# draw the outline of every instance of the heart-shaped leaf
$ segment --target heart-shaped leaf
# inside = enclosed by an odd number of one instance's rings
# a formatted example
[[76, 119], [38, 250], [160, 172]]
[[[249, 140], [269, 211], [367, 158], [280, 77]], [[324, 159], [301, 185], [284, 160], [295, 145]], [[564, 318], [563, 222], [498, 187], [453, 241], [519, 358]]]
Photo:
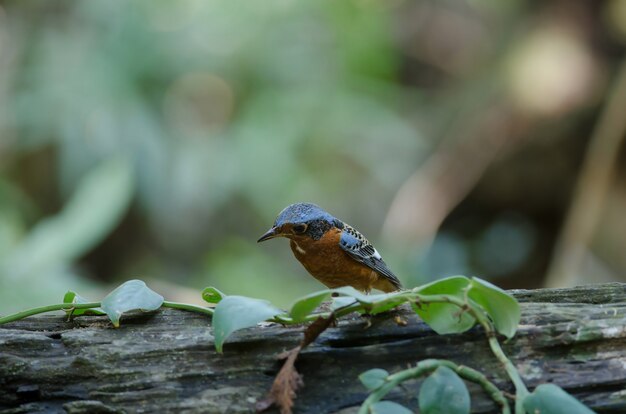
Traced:
[[[475, 323], [475, 318], [465, 312], [461, 312], [461, 309], [456, 305], [445, 303], [422, 303], [418, 304], [412, 304], [414, 310], [422, 319], [426, 323], [436, 332], [440, 334], [460, 333], [469, 330]], [[470, 280], [464, 276], [454, 276], [432, 282], [417, 289], [418, 294], [426, 296], [431, 295], [448, 295], [457, 297], [464, 301], [465, 289], [470, 285]]]
[[220, 302], [226, 296], [225, 294], [214, 287], [208, 287], [203, 290], [202, 295], [203, 300], [207, 302], [212, 304], [216, 304]]
[[359, 302], [363, 304], [370, 304], [372, 301], [372, 297], [377, 296], [378, 295], [367, 295], [350, 286], [343, 286], [343, 287], [332, 289], [333, 292], [341, 296], [351, 297], [355, 299]]
[[526, 413], [531, 414], [541, 413], [542, 414], [593, 414], [594, 412], [555, 384], [542, 384], [536, 388], [533, 392], [524, 399], [523, 404]]
[[353, 304], [357, 302], [358, 301], [354, 298], [349, 296], [337, 296], [339, 297], [334, 297], [332, 298], [333, 302], [332, 303], [331, 308], [333, 311]]
[[378, 388], [384, 384], [389, 374], [385, 369], [374, 368], [364, 372], [359, 375], [359, 379], [364, 386], [370, 391], [372, 391]]
[[[68, 309], [64, 311], [71, 317], [83, 315], [105, 315], [106, 313], [102, 308], [98, 307], [97, 308], [77, 309]], [[63, 303], [81, 304], [94, 302], [86, 299], [77, 294], [76, 292], [69, 290], [64, 296]]]
[[[352, 287], [348, 286], [337, 288], [331, 291], [341, 296], [339, 298], [335, 298], [333, 309], [348, 305], [356, 300], [361, 304], [365, 312], [369, 314], [377, 314], [389, 310], [406, 301], [406, 299], [402, 296], [404, 292], [395, 292], [371, 295], [366, 295]], [[351, 298], [349, 300], [344, 298]]]
[[215, 339], [215, 346], [218, 353], [222, 353], [223, 344], [228, 337], [234, 332], [241, 329], [253, 326], [260, 322], [264, 321], [282, 313], [282, 311], [272, 305], [267, 301], [258, 299], [240, 296], [225, 296], [218, 304], [215, 309], [212, 320], [213, 332]]
[[407, 302], [405, 292], [394, 292], [390, 293], [377, 295], [372, 295], [373, 299], [373, 303], [370, 305], [370, 309], [368, 311], [369, 314], [374, 315], [388, 311], [397, 307], [403, 303]]
[[131, 280], [124, 283], [111, 292], [102, 300], [101, 305], [102, 309], [104, 310], [115, 327], [119, 327], [119, 319], [123, 313], [134, 310], [152, 311], [160, 308], [164, 300], [162, 296], [148, 288], [144, 282], [140, 280]]
[[425, 414], [470, 414], [470, 398], [469, 393], [465, 384], [454, 371], [449, 368], [444, 366], [440, 366], [423, 382], [420, 389], [418, 398], [420, 413]]
[[470, 288], [468, 292], [468, 297], [483, 308], [492, 320], [497, 331], [509, 338], [513, 338], [520, 320], [520, 308], [517, 300], [500, 288], [490, 283], [479, 278], [473, 277], [470, 284]]
[[370, 412], [373, 414], [412, 414], [412, 411], [405, 407], [397, 403], [390, 401], [380, 401], [373, 404], [370, 408]]
[[290, 311], [290, 315], [293, 320], [297, 322], [301, 321], [314, 311], [323, 301], [329, 298], [331, 294], [331, 290], [325, 290], [323, 291], [315, 292], [298, 299], [295, 302], [292, 306]]

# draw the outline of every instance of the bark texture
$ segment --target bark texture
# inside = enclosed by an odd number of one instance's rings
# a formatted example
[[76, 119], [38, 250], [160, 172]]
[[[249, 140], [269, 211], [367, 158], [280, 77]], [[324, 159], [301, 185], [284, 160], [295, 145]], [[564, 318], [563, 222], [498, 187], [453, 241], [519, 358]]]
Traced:
[[[0, 326], [0, 413], [140, 413], [144, 412], [221, 413], [253, 413], [255, 403], [266, 395], [281, 364], [276, 358], [277, 354], [296, 345], [301, 339], [303, 327], [264, 326], [236, 332], [226, 344], [223, 356], [214, 351], [209, 317], [168, 309], [149, 314], [133, 314], [123, 318], [121, 328], [115, 329], [102, 317], [80, 317], [67, 323], [63, 316], [43, 315]], [[545, 382], [555, 382], [599, 413], [626, 413], [626, 284], [606, 284], [567, 289], [549, 289], [513, 292], [522, 305], [522, 320], [516, 337], [502, 346], [519, 370], [530, 389]], [[389, 315], [376, 316], [369, 321], [359, 316], [347, 318], [328, 330], [302, 353], [296, 365], [305, 381], [295, 402], [295, 413], [353, 413], [368, 394], [356, 377], [365, 370], [377, 367], [394, 372], [427, 358], [443, 358], [481, 370], [500, 387], [512, 392], [512, 387], [488, 346], [484, 333], [478, 327], [462, 335], [438, 336], [408, 309], [400, 311], [410, 323], [399, 327]], [[419, 381], [391, 393], [390, 398], [415, 408]], [[470, 386], [473, 412], [496, 412], [496, 408], [476, 386]]]

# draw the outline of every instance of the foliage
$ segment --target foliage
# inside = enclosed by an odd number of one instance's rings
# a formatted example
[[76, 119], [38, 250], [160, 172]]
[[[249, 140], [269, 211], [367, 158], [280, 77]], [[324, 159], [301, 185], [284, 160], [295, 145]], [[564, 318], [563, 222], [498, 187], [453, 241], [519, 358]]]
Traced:
[[[509, 338], [513, 337], [520, 317], [519, 307], [514, 299], [499, 288], [481, 279], [475, 277], [468, 279], [463, 276], [455, 276], [436, 281], [426, 285], [419, 289], [420, 293], [428, 295], [434, 295], [443, 294], [452, 296], [459, 300], [466, 301], [469, 306], [482, 309], [493, 322], [497, 331]], [[469, 314], [455, 312], [455, 305], [451, 303], [444, 303], [422, 304], [418, 302], [413, 305], [417, 314], [439, 334], [456, 333], [464, 332], [475, 324], [475, 319]]]
[[593, 414], [593, 411], [588, 408], [555, 384], [541, 384], [523, 402], [524, 408], [528, 414], [543, 413], [547, 414], [554, 413], [587, 414]]
[[[416, 313], [439, 334], [458, 333], [463, 332], [471, 328], [474, 324], [475, 320], [471, 315], [466, 312], [458, 313], [458, 307], [451, 303], [427, 303], [415, 302], [412, 305]], [[422, 287], [420, 290], [423, 294], [430, 295], [440, 294], [454, 296], [459, 300], [464, 300], [464, 290], [468, 285], [468, 279], [462, 276], [454, 276], [430, 283]]]
[[381, 401], [372, 405], [371, 410], [372, 414], [412, 414], [411, 410], [410, 410], [403, 406], [394, 402], [390, 401]]
[[115, 327], [119, 327], [119, 320], [122, 314], [132, 310], [153, 311], [160, 308], [164, 300], [162, 296], [148, 288], [144, 282], [139, 280], [131, 280], [124, 283], [106, 296], [101, 303], [101, 307], [105, 312]]
[[[65, 310], [67, 314], [70, 319], [75, 316], [86, 315], [106, 315], [107, 313], [100, 307], [95, 308], [78, 309], [74, 308]], [[70, 290], [65, 293], [63, 300], [63, 303], [68, 304], [82, 304], [94, 302], [86, 299], [79, 295], [75, 291]]]
[[224, 293], [217, 289], [213, 287], [206, 287], [202, 292], [202, 299], [211, 304], [216, 304], [220, 302], [226, 295]]
[[[60, 286], [70, 283], [82, 286], [86, 285], [67, 271], [71, 264], [103, 240], [109, 232], [120, 220], [126, 211], [133, 195], [133, 172], [128, 160], [123, 157], [115, 157], [93, 166], [85, 176], [81, 179], [72, 195], [61, 212], [38, 222], [33, 229], [5, 254], [0, 260], [0, 302], [5, 303], [15, 300], [15, 295], [21, 296], [21, 289], [9, 289], [9, 285], [18, 279], [22, 285], [36, 284], [40, 289], [29, 289], [28, 302], [38, 302], [51, 293], [62, 293]], [[40, 278], [42, 272], [47, 274], [45, 278]]]
[[389, 374], [386, 370], [378, 368], [374, 368], [362, 373], [359, 377], [359, 379], [366, 388], [371, 391], [376, 389], [382, 386]]
[[[497, 332], [509, 338], [513, 337], [520, 319], [519, 305], [515, 299], [503, 290], [480, 279], [455, 276], [413, 289], [377, 295], [365, 295], [349, 287], [325, 290], [307, 295], [295, 301], [289, 312], [283, 311], [266, 301], [242, 296], [226, 295], [212, 286], [203, 290], [202, 296], [211, 306], [203, 307], [166, 301], [139, 280], [128, 281], [111, 292], [101, 302], [89, 302], [72, 291], [67, 291], [62, 304], [31, 309], [0, 318], [0, 324], [17, 320], [35, 314], [61, 309], [74, 316], [106, 313], [115, 327], [119, 327], [120, 316], [131, 310], [155, 311], [162, 306], [213, 315], [212, 325], [216, 351], [222, 353], [225, 341], [236, 331], [253, 326], [262, 321], [278, 322], [285, 325], [311, 322], [298, 346], [283, 355], [286, 360], [276, 378], [268, 397], [258, 404], [258, 409], [265, 409], [274, 404], [279, 405], [282, 414], [291, 413], [297, 390], [302, 384], [301, 378], [295, 367], [295, 362], [301, 350], [311, 343], [338, 318], [353, 312], [372, 314], [391, 309], [405, 303], [412, 303], [414, 311], [423, 316], [424, 321], [443, 334], [464, 332], [475, 324], [480, 324], [485, 331], [491, 350], [504, 367], [516, 389], [515, 414], [544, 412], [553, 414], [590, 413], [589, 409], [554, 384], [540, 385], [533, 393], [529, 393], [517, 370], [504, 353], [496, 337]], [[463, 380], [477, 383], [501, 408], [503, 414], [511, 413], [503, 393], [480, 372], [445, 360], [423, 360], [414, 367], [391, 374], [384, 369], [372, 368], [358, 377], [370, 393], [359, 410], [359, 414], [402, 414], [410, 411], [396, 402], [382, 400], [392, 389], [404, 381], [428, 375], [421, 387], [419, 395], [420, 411], [427, 414], [445, 413], [458, 414], [470, 413], [470, 397]], [[317, 311], [318, 306], [329, 297], [342, 304], [333, 306], [331, 311]]]
[[290, 310], [289, 315], [295, 322], [299, 322], [304, 321], [307, 316], [311, 313], [325, 300], [329, 298], [331, 294], [331, 290], [323, 290], [325, 291], [316, 292], [305, 296], [299, 299], [292, 305]]
[[455, 372], [446, 366], [440, 366], [422, 383], [419, 394], [419, 402], [420, 412], [424, 414], [469, 414], [470, 410], [470, 397], [467, 388], [463, 382]]
[[269, 319], [283, 312], [266, 301], [240, 296], [225, 296], [218, 304], [215, 308], [213, 319], [213, 332], [215, 339], [215, 345], [217, 352], [221, 353], [224, 341], [234, 332], [241, 329], [254, 326], [258, 323]]

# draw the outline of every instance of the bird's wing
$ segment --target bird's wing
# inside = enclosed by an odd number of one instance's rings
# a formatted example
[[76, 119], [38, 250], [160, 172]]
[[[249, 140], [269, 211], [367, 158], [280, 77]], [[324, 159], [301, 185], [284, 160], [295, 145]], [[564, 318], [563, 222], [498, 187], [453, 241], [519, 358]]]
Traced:
[[344, 223], [344, 227], [340, 240], [340, 247], [350, 255], [354, 259], [359, 262], [364, 264], [384, 277], [398, 289], [402, 289], [401, 283], [398, 279], [387, 266], [380, 255], [375, 248], [371, 245], [367, 239], [352, 227]]

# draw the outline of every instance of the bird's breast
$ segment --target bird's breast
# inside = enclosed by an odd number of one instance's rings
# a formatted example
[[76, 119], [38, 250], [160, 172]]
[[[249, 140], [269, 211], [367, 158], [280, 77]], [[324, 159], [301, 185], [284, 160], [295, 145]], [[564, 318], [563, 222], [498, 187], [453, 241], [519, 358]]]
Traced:
[[296, 240], [290, 240], [290, 246], [295, 256], [306, 268], [329, 267], [335, 262], [340, 259], [340, 253], [343, 253], [338, 244], [341, 234], [341, 230], [337, 229], [331, 229], [324, 234], [318, 241], [310, 238], [300, 238]]
[[341, 232], [339, 229], [331, 229], [324, 234], [319, 240], [315, 240], [308, 238], [303, 238], [296, 240], [291, 240], [290, 245], [294, 255], [313, 276], [318, 277], [319, 275], [330, 274], [340, 266], [342, 260], [345, 260], [345, 254], [338, 245]]
[[350, 285], [362, 290], [369, 290], [371, 284], [376, 277], [372, 270], [350, 258], [346, 252], [339, 246], [342, 229], [330, 229], [318, 240], [304, 238], [296, 240], [290, 240], [290, 246], [294, 255], [310, 274], [327, 286], [331, 288]]

